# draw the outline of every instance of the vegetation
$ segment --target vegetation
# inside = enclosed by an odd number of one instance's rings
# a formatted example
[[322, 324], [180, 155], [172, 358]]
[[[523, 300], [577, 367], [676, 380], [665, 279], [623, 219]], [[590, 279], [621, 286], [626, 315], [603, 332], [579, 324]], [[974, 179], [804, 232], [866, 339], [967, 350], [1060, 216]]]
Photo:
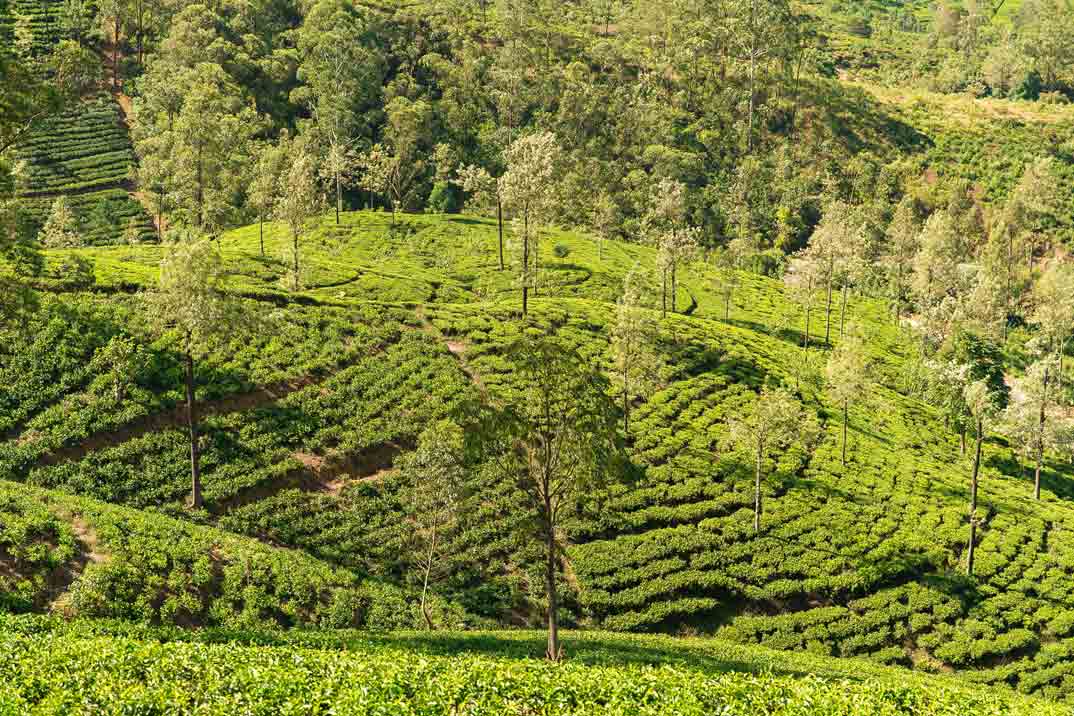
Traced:
[[[1074, 586], [1069, 582], [1074, 398], [1067, 364], [1074, 324], [1071, 284], [1073, 11], [1060, 0], [953, 4], [690, 0], [681, 3], [291, 2], [170, 6], [141, 0], [14, 0], [0, 6], [0, 493], [0, 612], [72, 618], [0, 616], [0, 640], [12, 655], [0, 701], [10, 711], [126, 708], [274, 712], [312, 702], [374, 710], [402, 700], [416, 712], [532, 710], [553, 691], [563, 712], [747, 709], [790, 713], [1021, 712], [1054, 708], [1003, 690], [1073, 701]], [[375, 636], [336, 628], [440, 630], [444, 635]], [[461, 635], [466, 627], [546, 629], [540, 649], [532, 632]], [[607, 631], [672, 633], [681, 639], [610, 636]], [[101, 675], [101, 658], [123, 652], [123, 666]], [[951, 674], [936, 681], [878, 663]], [[812, 654], [774, 656], [766, 647]]]

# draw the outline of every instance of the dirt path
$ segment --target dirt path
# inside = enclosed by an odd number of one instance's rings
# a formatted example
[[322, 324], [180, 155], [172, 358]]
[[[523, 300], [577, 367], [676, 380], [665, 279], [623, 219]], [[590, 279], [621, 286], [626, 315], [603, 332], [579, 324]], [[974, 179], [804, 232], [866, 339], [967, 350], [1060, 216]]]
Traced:
[[[63, 447], [43, 455], [38, 462], [42, 465], [52, 465], [80, 460], [90, 453], [114, 447], [154, 431], [186, 425], [186, 405], [178, 405], [173, 410], [144, 417], [115, 430], [96, 433], [77, 445]], [[200, 418], [216, 415], [253, 410], [278, 401], [293, 393], [320, 381], [312, 376], [304, 377], [259, 388], [250, 392], [231, 396], [213, 401], [202, 401], [197, 404], [197, 411]]]
[[488, 396], [487, 389], [479, 373], [473, 369], [466, 358], [467, 345], [463, 342], [449, 339], [442, 334], [428, 319], [424, 312], [424, 307], [419, 305], [416, 310], [416, 314], [425, 332], [444, 344], [451, 355], [456, 358], [462, 370], [479, 390], [484, 398]]

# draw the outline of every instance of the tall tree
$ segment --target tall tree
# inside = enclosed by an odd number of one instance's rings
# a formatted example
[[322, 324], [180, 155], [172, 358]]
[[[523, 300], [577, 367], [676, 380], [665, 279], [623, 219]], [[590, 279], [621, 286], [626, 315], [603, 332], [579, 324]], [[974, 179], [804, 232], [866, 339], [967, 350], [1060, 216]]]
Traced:
[[[165, 64], [151, 63], [143, 94], [134, 105], [134, 128], [135, 146], [141, 160], [150, 163], [153, 183], [159, 186], [162, 194], [172, 199], [181, 221], [212, 235], [237, 214], [248, 169], [252, 137], [260, 130], [262, 123], [252, 105], [219, 65], [203, 62], [188, 70], [179, 71]], [[169, 83], [158, 75], [176, 73]]]
[[762, 485], [764, 462], [772, 451], [784, 448], [792, 442], [809, 443], [815, 430], [815, 417], [807, 413], [799, 402], [785, 389], [765, 386], [757, 397], [744, 407], [741, 413], [732, 416], [728, 422], [728, 430], [725, 441], [730, 448], [739, 450], [753, 457], [755, 470], [754, 493], [754, 531], [760, 531], [762, 512]]
[[41, 231], [41, 241], [47, 248], [63, 248], [76, 247], [82, 245], [82, 240], [78, 230], [77, 222], [66, 196], [61, 195], [54, 200], [50, 213]]
[[275, 204], [274, 216], [287, 225], [292, 237], [290, 275], [285, 278], [291, 290], [297, 292], [302, 287], [300, 259], [300, 240], [310, 220], [314, 218], [320, 210], [322, 205], [321, 196], [318, 190], [316, 165], [313, 155], [301, 138], [289, 142], [285, 152], [288, 164], [286, 172], [281, 179], [280, 194]]
[[158, 286], [148, 297], [150, 324], [158, 334], [174, 336], [184, 359], [187, 419], [189, 435], [192, 488], [191, 493], [191, 507], [198, 510], [203, 504], [200, 468], [199, 421], [196, 404], [195, 379], [196, 361], [221, 341], [235, 335], [242, 327], [238, 303], [228, 297], [223, 288], [225, 273], [222, 259], [213, 242], [205, 239], [188, 239], [169, 246], [161, 263]]
[[581, 357], [570, 347], [553, 339], [527, 339], [512, 347], [509, 354], [517, 369], [517, 390], [505, 411], [491, 415], [484, 435], [493, 437], [492, 447], [502, 473], [518, 481], [533, 517], [534, 536], [542, 542], [547, 603], [548, 642], [546, 655], [556, 662], [562, 655], [559, 633], [559, 599], [556, 579], [567, 525], [565, 521], [575, 500], [614, 469], [613, 458], [617, 453], [614, 409], [608, 397], [609, 385], [599, 375], [589, 370]]
[[841, 462], [845, 468], [846, 462], [849, 409], [852, 402], [864, 399], [868, 395], [872, 380], [872, 366], [865, 352], [865, 345], [861, 336], [852, 330], [836, 347], [830, 355], [826, 371], [827, 381], [831, 396], [841, 408], [842, 418]]
[[399, 468], [405, 486], [402, 492], [407, 518], [408, 543], [415, 557], [421, 585], [420, 607], [427, 626], [430, 631], [436, 628], [428, 603], [430, 588], [450, 570], [448, 550], [449, 542], [458, 524], [463, 504], [463, 492], [465, 488], [464, 441], [462, 430], [451, 421], [445, 420], [436, 423], [422, 432], [415, 450], [406, 454], [400, 461]]
[[964, 399], [975, 428], [975, 448], [971, 479], [970, 506], [970, 534], [967, 552], [967, 575], [973, 577], [974, 562], [977, 526], [978, 522], [977, 513], [979, 475], [981, 463], [983, 442], [986, 430], [998, 414], [999, 400], [986, 380], [978, 380], [969, 384], [965, 389]]
[[859, 216], [853, 207], [841, 201], [835, 201], [826, 206], [820, 223], [814, 232], [806, 249], [800, 253], [802, 257], [813, 261], [822, 268], [827, 297], [825, 312], [825, 343], [831, 345], [831, 322], [833, 290], [840, 280], [848, 281], [854, 259], [860, 254], [863, 237], [863, 227]]
[[277, 202], [281, 193], [281, 185], [286, 169], [287, 149], [290, 145], [290, 139], [284, 134], [278, 143], [264, 142], [254, 150], [255, 160], [252, 164], [253, 175], [249, 183], [248, 202], [258, 214], [260, 252], [263, 257], [265, 253], [264, 236], [264, 221], [274, 215]]
[[651, 191], [648, 210], [643, 220], [644, 229], [650, 240], [657, 248], [656, 259], [661, 276], [662, 296], [662, 315], [666, 317], [670, 283], [671, 311], [677, 313], [677, 281], [678, 267], [695, 256], [699, 247], [700, 230], [687, 224], [686, 187], [680, 182], [665, 178], [655, 183]]
[[886, 232], [887, 244], [882, 260], [888, 274], [891, 291], [891, 298], [896, 324], [900, 324], [902, 309], [908, 299], [909, 281], [909, 269], [919, 248], [920, 224], [915, 207], [915, 200], [911, 197], [904, 197], [897, 207]]
[[1065, 352], [1074, 333], [1074, 269], [1068, 264], [1056, 262], [1049, 265], [1034, 287], [1033, 296], [1035, 305], [1029, 319], [1037, 328], [1058, 360], [1056, 376], [1060, 389], [1063, 385], [1064, 375]]
[[811, 337], [811, 319], [813, 310], [817, 307], [819, 300], [818, 292], [823, 284], [826, 270], [819, 262], [810, 258], [799, 257], [792, 259], [784, 275], [784, 282], [787, 298], [802, 308], [804, 316], [803, 348], [809, 349]]
[[1014, 397], [1004, 412], [1003, 421], [1005, 431], [1010, 437], [1035, 464], [1034, 477], [1034, 498], [1040, 500], [1041, 476], [1045, 451], [1058, 450], [1067, 445], [1071, 437], [1071, 425], [1057, 409], [1059, 394], [1056, 385], [1057, 360], [1049, 356], [1030, 365]]
[[559, 175], [562, 152], [555, 135], [549, 132], [539, 132], [526, 135], [514, 141], [504, 152], [507, 169], [500, 179], [500, 194], [520, 225], [521, 259], [520, 274], [522, 289], [522, 314], [527, 315], [529, 290], [536, 286], [536, 280], [539, 246], [539, 236], [542, 229], [552, 222], [558, 203], [557, 182]]
[[101, 34], [107, 46], [110, 50], [112, 75], [112, 89], [116, 91], [119, 87], [119, 51], [123, 36], [123, 26], [127, 8], [123, 0], [101, 0], [98, 4], [97, 22], [100, 28]]
[[614, 387], [621, 394], [624, 432], [629, 437], [631, 404], [636, 398], [646, 397], [657, 384], [661, 362], [655, 348], [657, 327], [641, 303], [641, 295], [636, 273], [632, 270], [625, 278], [623, 292], [617, 303], [616, 321], [611, 334], [611, 346], [613, 365], [611, 374]]

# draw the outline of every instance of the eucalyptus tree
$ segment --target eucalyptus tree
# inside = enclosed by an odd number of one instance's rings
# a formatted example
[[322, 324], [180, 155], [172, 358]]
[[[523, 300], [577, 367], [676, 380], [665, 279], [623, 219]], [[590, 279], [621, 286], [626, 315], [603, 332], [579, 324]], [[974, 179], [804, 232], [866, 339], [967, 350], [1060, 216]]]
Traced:
[[782, 449], [796, 441], [805, 444], [811, 442], [816, 429], [815, 416], [808, 414], [801, 404], [785, 389], [765, 386], [760, 394], [729, 420], [725, 443], [728, 447], [752, 456], [754, 463], [754, 530], [760, 532], [762, 512], [762, 486], [764, 462], [773, 451]]
[[613, 361], [611, 374], [613, 385], [621, 396], [624, 434], [629, 436], [632, 400], [648, 396], [658, 383], [661, 364], [660, 357], [656, 350], [657, 326], [641, 303], [641, 293], [638, 284], [636, 271], [632, 270], [626, 277], [622, 294], [617, 302], [616, 319], [611, 335], [611, 349]]
[[[138, 157], [152, 168], [147, 177], [162, 196], [170, 197], [181, 221], [211, 235], [221, 228], [236, 212], [248, 172], [252, 139], [263, 125], [253, 106], [242, 91], [220, 66], [212, 63], [201, 63], [188, 70], [176, 71], [176, 67], [151, 62], [149, 73], [151, 79], [145, 84], [142, 97], [135, 103], [133, 133]], [[161, 75], [173, 74], [170, 81]]]
[[1074, 268], [1065, 263], [1055, 262], [1050, 264], [1034, 286], [1033, 293], [1034, 307], [1029, 318], [1044, 338], [1050, 350], [1057, 358], [1057, 379], [1061, 388], [1063, 384], [1065, 357], [1066, 350], [1074, 333]]
[[851, 333], [843, 338], [832, 352], [829, 358], [826, 369], [827, 384], [832, 397], [841, 408], [842, 418], [841, 463], [845, 468], [846, 462], [849, 409], [852, 402], [864, 400], [869, 394], [873, 378], [873, 366], [865, 351], [865, 343], [861, 336], [852, 329]]
[[76, 247], [82, 245], [82, 240], [78, 230], [77, 221], [66, 196], [61, 195], [54, 200], [48, 217], [41, 231], [40, 238], [42, 244], [49, 248], [65, 248]]
[[482, 167], [470, 164], [458, 167], [456, 182], [471, 198], [471, 205], [485, 210], [495, 206], [497, 218], [499, 270], [503, 271], [505, 267], [504, 252], [504, 225], [503, 198], [500, 191], [501, 183], [488, 171]]
[[239, 303], [227, 295], [224, 289], [225, 272], [223, 262], [215, 242], [198, 238], [185, 238], [169, 246], [161, 262], [158, 285], [148, 295], [147, 307], [150, 327], [158, 334], [173, 337], [184, 359], [187, 421], [190, 449], [191, 487], [191, 508], [198, 509], [203, 505], [200, 463], [199, 420], [197, 410], [195, 384], [196, 361], [222, 342], [232, 337], [243, 328]]
[[282, 149], [286, 157], [287, 168], [281, 177], [280, 192], [274, 207], [274, 217], [288, 227], [292, 239], [291, 248], [291, 268], [285, 280], [291, 290], [297, 292], [302, 287], [300, 257], [300, 241], [311, 220], [319, 213], [323, 204], [318, 185], [315, 157], [302, 137], [287, 142]]
[[1000, 406], [998, 397], [986, 380], [976, 380], [965, 387], [964, 398], [967, 410], [975, 427], [975, 447], [971, 479], [970, 502], [970, 533], [967, 551], [967, 575], [973, 577], [974, 562], [977, 526], [977, 511], [979, 475], [982, 457], [982, 447], [986, 429], [990, 427], [999, 414]]
[[290, 145], [290, 138], [284, 133], [277, 142], [261, 142], [254, 151], [254, 160], [251, 165], [252, 175], [249, 182], [248, 193], [248, 203], [257, 212], [259, 229], [260, 254], [265, 256], [264, 231], [264, 221], [272, 217], [281, 195], [281, 184], [287, 169], [287, 149]]
[[541, 230], [551, 224], [558, 206], [557, 182], [559, 177], [562, 151], [555, 135], [549, 132], [539, 132], [521, 136], [503, 152], [507, 168], [499, 182], [500, 194], [521, 227], [520, 236], [521, 252], [520, 280], [522, 288], [522, 314], [527, 315], [529, 290], [536, 286], [537, 265], [539, 256], [539, 238]]
[[896, 324], [900, 323], [902, 308], [908, 296], [909, 286], [909, 269], [919, 248], [919, 240], [921, 228], [913, 197], [904, 197], [897, 206], [886, 232], [886, 250], [882, 257], [882, 262], [888, 274], [892, 302]]
[[293, 104], [309, 108], [318, 142], [325, 147], [325, 174], [336, 190], [336, 222], [338, 226], [343, 191], [354, 163], [354, 152], [360, 138], [372, 134], [376, 113], [382, 101], [382, 87], [387, 70], [385, 59], [378, 47], [375, 29], [355, 5], [337, 0], [319, 0], [308, 11], [297, 34], [299, 63], [297, 73], [301, 84], [292, 91], [290, 99]]
[[819, 292], [824, 281], [825, 271], [823, 266], [817, 261], [809, 257], [799, 256], [791, 259], [783, 277], [786, 295], [788, 299], [800, 307], [804, 315], [804, 322], [803, 347], [809, 349], [811, 337], [811, 321], [812, 313], [819, 303]]
[[844, 297], [853, 273], [855, 263], [860, 255], [863, 238], [863, 226], [855, 208], [841, 201], [833, 201], [826, 206], [821, 220], [809, 241], [807, 248], [801, 253], [802, 257], [812, 261], [822, 269], [827, 298], [826, 303], [825, 343], [831, 345], [831, 321], [833, 290], [838, 282], [843, 281]]
[[466, 474], [464, 438], [461, 428], [450, 420], [442, 420], [425, 429], [419, 437], [416, 449], [404, 455], [398, 466], [404, 487], [401, 495], [407, 517], [406, 523], [407, 535], [405, 541], [413, 553], [421, 585], [420, 608], [429, 631], [437, 628], [427, 602], [432, 587], [451, 570], [449, 550], [451, 537], [456, 533], [465, 505]]
[[571, 347], [551, 338], [529, 338], [510, 347], [507, 357], [515, 363], [517, 383], [508, 405], [488, 413], [481, 428], [468, 431], [469, 436], [479, 436], [494, 465], [507, 479], [515, 481], [525, 497], [532, 532], [527, 533], [542, 543], [547, 609], [548, 639], [546, 656], [555, 662], [562, 658], [559, 631], [559, 598], [556, 578], [571, 506], [577, 498], [615, 472], [620, 449], [616, 435], [616, 424], [607, 381], [588, 368], [584, 360]]
[[1069, 446], [1073, 437], [1071, 421], [1065, 417], [1060, 405], [1061, 394], [1056, 388], [1058, 363], [1051, 355], [1030, 365], [1003, 414], [1004, 431], [1012, 441], [1034, 464], [1034, 498], [1040, 500], [1041, 475], [1045, 451], [1061, 450]]
[[662, 315], [666, 317], [670, 282], [671, 312], [677, 312], [677, 279], [679, 266], [695, 257], [699, 249], [700, 229], [687, 225], [686, 188], [682, 183], [668, 178], [664, 178], [655, 183], [651, 191], [648, 210], [643, 220], [644, 229], [650, 240], [657, 247], [656, 260], [661, 275], [662, 297]]

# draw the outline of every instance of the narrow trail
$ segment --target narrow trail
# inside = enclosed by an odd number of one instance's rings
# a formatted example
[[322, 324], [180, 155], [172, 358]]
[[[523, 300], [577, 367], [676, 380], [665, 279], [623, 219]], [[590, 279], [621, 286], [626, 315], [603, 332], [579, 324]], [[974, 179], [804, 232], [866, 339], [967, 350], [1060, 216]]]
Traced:
[[443, 344], [451, 355], [457, 360], [461, 369], [478, 389], [483, 398], [488, 398], [487, 388], [480, 375], [469, 363], [466, 358], [467, 345], [463, 342], [451, 340], [443, 335], [428, 319], [425, 314], [423, 305], [419, 305], [416, 309], [416, 314], [425, 332]]
[[[38, 462], [41, 465], [53, 465], [81, 460], [91, 453], [115, 447], [153, 431], [186, 426], [186, 406], [181, 404], [170, 410], [141, 418], [118, 429], [96, 433], [76, 445], [62, 447], [42, 455]], [[317, 384], [322, 380], [312, 376], [303, 377], [258, 388], [252, 391], [211, 401], [198, 401], [197, 408], [199, 418], [231, 413], [253, 410], [278, 401], [306, 387]], [[33, 439], [25, 434], [18, 439]]]

